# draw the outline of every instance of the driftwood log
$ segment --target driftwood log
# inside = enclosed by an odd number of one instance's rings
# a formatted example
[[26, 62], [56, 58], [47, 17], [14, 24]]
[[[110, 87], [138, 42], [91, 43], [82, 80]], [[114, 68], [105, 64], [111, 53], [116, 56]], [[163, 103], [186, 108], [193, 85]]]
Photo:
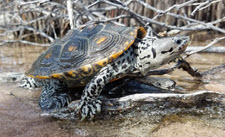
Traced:
[[[192, 114], [190, 115], [214, 114], [224, 116], [225, 112], [225, 95], [217, 92], [211, 91], [199, 91], [199, 92], [187, 94], [159, 94], [155, 93], [149, 94], [137, 94], [126, 96], [121, 98], [109, 99], [102, 99], [103, 105], [101, 115], [98, 116], [97, 119], [103, 119], [122, 118], [142, 116], [148, 116], [149, 118], [154, 115], [163, 116], [171, 114]], [[72, 119], [79, 120], [79, 115], [74, 111], [80, 102], [78, 100], [72, 102], [69, 106], [58, 111], [47, 113], [42, 113], [41, 116], [53, 117], [61, 119]]]

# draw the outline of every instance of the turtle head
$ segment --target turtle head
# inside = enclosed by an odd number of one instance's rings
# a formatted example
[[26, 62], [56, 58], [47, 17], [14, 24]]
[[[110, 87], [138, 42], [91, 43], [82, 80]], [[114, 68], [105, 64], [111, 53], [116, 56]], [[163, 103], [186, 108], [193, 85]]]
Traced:
[[183, 53], [188, 45], [189, 39], [191, 39], [187, 36], [177, 36], [173, 37], [168, 37], [160, 39], [145, 38], [138, 44], [137, 61], [137, 69], [144, 75], [148, 73], [151, 69], [154, 69], [166, 64], [172, 60], [177, 57], [182, 53]]

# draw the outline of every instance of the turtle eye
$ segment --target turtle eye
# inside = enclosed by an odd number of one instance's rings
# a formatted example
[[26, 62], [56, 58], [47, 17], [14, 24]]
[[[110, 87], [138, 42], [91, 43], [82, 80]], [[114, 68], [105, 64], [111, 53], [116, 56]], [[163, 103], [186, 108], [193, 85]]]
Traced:
[[179, 39], [177, 41], [176, 39], [176, 44], [179, 45], [180, 45], [182, 41]]

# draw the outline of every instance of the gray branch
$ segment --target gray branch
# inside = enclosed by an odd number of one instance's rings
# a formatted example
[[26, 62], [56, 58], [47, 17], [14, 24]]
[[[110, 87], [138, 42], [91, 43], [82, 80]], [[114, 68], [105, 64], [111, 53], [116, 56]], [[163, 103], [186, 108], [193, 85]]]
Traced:
[[204, 51], [205, 50], [214, 45], [220, 41], [225, 39], [225, 37], [220, 37], [213, 40], [213, 41], [204, 47], [200, 48], [199, 49], [194, 51], [189, 52], [185, 53], [189, 56], [198, 52]]

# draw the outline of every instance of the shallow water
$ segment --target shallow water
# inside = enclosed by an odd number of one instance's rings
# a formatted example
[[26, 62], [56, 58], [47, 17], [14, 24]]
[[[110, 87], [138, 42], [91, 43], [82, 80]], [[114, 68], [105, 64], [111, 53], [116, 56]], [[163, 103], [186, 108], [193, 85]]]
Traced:
[[[0, 135], [5, 137], [18, 136], [41, 136], [45, 137], [66, 136], [80, 136], [101, 137], [105, 136], [112, 137], [110, 136], [119, 137], [134, 137], [138, 136], [149, 137], [149, 136], [160, 137], [164, 136], [169, 137], [182, 136], [186, 137], [203, 136], [209, 137], [214, 136], [225, 136], [225, 121], [224, 114], [214, 115], [204, 114], [206, 115], [182, 114], [171, 114], [164, 116], [159, 116], [155, 115], [150, 117], [135, 117], [116, 119], [100, 120], [92, 122], [79, 122], [71, 120], [61, 120], [53, 118], [44, 117], [40, 117], [41, 111], [37, 104], [38, 104], [38, 98], [40, 94], [40, 90], [34, 90], [18, 88], [16, 85], [17, 83], [0, 83]], [[48, 47], [27, 46], [21, 45], [8, 45], [0, 47], [0, 72], [24, 72], [30, 67], [32, 63], [39, 55], [43, 51]], [[182, 70], [177, 70], [169, 74], [162, 76], [175, 80], [178, 86], [182, 87], [184, 93], [206, 89], [225, 93], [225, 75], [224, 73], [216, 75], [208, 82], [204, 83], [195, 79]], [[197, 68], [201, 72], [222, 64], [225, 63], [225, 54], [203, 53], [205, 54], [195, 54], [187, 59], [191, 66]]]

